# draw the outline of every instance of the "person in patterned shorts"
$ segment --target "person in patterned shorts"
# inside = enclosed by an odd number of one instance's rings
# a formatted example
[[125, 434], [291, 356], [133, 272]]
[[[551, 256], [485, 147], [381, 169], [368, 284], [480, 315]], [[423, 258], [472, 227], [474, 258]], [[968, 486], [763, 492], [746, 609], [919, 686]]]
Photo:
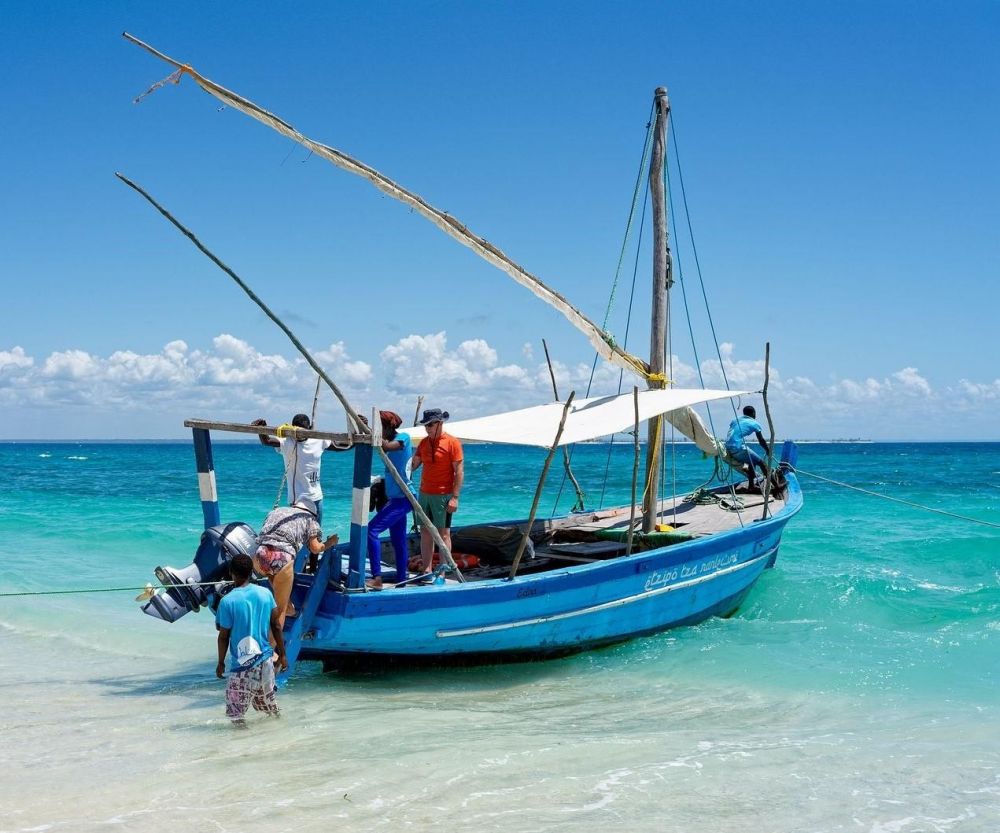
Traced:
[[[278, 608], [273, 596], [266, 588], [250, 582], [254, 564], [249, 556], [241, 554], [234, 557], [230, 565], [234, 588], [221, 599], [217, 612], [218, 650], [217, 678], [224, 679], [226, 654], [230, 655], [230, 671], [226, 688], [226, 713], [236, 726], [244, 726], [246, 713], [250, 706], [271, 716], [279, 716], [275, 684], [275, 660], [280, 671], [286, 669], [287, 665]], [[269, 631], [276, 645], [273, 649], [268, 638]]]

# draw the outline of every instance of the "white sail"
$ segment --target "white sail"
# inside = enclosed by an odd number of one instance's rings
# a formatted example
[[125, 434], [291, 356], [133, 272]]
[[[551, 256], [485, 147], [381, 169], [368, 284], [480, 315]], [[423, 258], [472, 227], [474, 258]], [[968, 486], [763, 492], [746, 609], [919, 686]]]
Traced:
[[[546, 404], [484, 417], [447, 423], [447, 433], [464, 440], [547, 447], [552, 447], [564, 409], [564, 403], [554, 402]], [[635, 424], [635, 402], [633, 392], [619, 395], [573, 401], [558, 445], [569, 445], [633, 428]], [[711, 437], [690, 407], [695, 404], [745, 395], [743, 391], [668, 388], [638, 392], [639, 422], [663, 414], [680, 416], [679, 423], [684, 424], [693, 415], [705, 437]], [[695, 433], [699, 448], [711, 454], [719, 454], [713, 437], [710, 443], [697, 439], [697, 429], [689, 429]], [[405, 429], [414, 440], [425, 436], [424, 428], [417, 426]]]

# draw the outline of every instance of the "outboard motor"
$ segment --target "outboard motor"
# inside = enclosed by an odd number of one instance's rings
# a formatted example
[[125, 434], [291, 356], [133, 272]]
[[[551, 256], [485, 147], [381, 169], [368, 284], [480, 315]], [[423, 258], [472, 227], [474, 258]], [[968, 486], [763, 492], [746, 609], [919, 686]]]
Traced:
[[250, 526], [240, 521], [208, 528], [203, 532], [200, 544], [192, 564], [182, 569], [158, 566], [154, 571], [157, 578], [165, 587], [165, 593], [154, 594], [141, 608], [144, 613], [172, 623], [190, 611], [198, 611], [202, 605], [206, 605], [224, 595], [225, 582], [229, 577], [229, 561], [238, 554], [253, 555], [256, 547], [256, 535]]

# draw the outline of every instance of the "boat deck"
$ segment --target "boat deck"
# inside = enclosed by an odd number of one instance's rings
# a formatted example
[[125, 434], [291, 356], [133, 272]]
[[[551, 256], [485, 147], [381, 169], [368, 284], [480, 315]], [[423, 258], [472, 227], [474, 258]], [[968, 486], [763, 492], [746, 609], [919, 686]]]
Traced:
[[[559, 518], [536, 520], [531, 529], [531, 547], [525, 551], [518, 573], [528, 574], [620, 558], [629, 553], [627, 536], [632, 508], [625, 506], [612, 509], [581, 513]], [[658, 514], [661, 530], [647, 535], [636, 532], [633, 537], [631, 553], [655, 549], [729, 531], [752, 523], [763, 517], [764, 495], [732, 491], [728, 488], [718, 488], [709, 493], [702, 493], [702, 501], [690, 500], [691, 495], [661, 500]], [[528, 521], [513, 521], [508, 523], [460, 527], [452, 530], [453, 549], [457, 558], [471, 554], [478, 558], [480, 565], [462, 570], [466, 580], [475, 581], [506, 577]], [[785, 499], [770, 497], [768, 514], [773, 515], [785, 509]], [[394, 559], [387, 541], [383, 548], [383, 561], [388, 568]], [[641, 508], [636, 506], [635, 517], [637, 526], [641, 518]]]
[[[666, 524], [697, 537], [701, 537], [727, 531], [757, 520], [763, 513], [764, 495], [736, 492], [735, 496], [743, 505], [736, 509], [732, 503], [733, 494], [727, 490], [716, 490], [712, 493], [728, 502], [699, 503], [689, 502], [684, 496], [661, 501], [658, 516], [660, 524]], [[627, 530], [630, 512], [628, 507], [606, 512], [594, 512], [592, 520], [581, 523], [578, 519], [569, 527], [575, 530], [596, 532], [609, 529]], [[769, 514], [775, 514], [782, 510], [785, 504], [783, 499], [769, 497]], [[641, 513], [637, 507], [637, 518], [641, 518]]]

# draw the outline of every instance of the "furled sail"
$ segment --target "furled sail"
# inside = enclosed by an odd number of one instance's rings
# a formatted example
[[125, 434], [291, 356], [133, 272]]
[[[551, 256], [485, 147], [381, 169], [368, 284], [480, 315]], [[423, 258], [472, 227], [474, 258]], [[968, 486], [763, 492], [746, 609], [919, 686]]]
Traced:
[[647, 363], [614, 344], [613, 338], [559, 293], [525, 270], [494, 245], [474, 233], [452, 216], [432, 206], [415, 193], [409, 191], [371, 167], [336, 149], [309, 139], [283, 120], [250, 101], [204, 77], [188, 65], [181, 64], [127, 33], [122, 36], [178, 69], [170, 80], [178, 83], [182, 74], [187, 74], [205, 91], [225, 104], [246, 114], [305, 147], [340, 168], [370, 181], [376, 188], [412, 208], [452, 237], [475, 252], [562, 313], [571, 323], [585, 335], [602, 358], [645, 379], [649, 376]]
[[[563, 412], [564, 402], [554, 402], [546, 404], [480, 418], [447, 423], [447, 432], [459, 439], [547, 447], [553, 444]], [[559, 444], [567, 445], [630, 429], [635, 426], [635, 402], [633, 392], [614, 396], [598, 397], [574, 401], [567, 416]], [[690, 407], [696, 404], [745, 395], [744, 391], [669, 388], [641, 391], [638, 395], [639, 421], [645, 421], [664, 413], [669, 421], [674, 416], [682, 426], [693, 416], [701, 426], [702, 440], [695, 439], [699, 447], [711, 454], [718, 454], [716, 443]], [[424, 429], [418, 426], [405, 429], [414, 438], [424, 437]], [[689, 428], [697, 437], [697, 430]]]
[[[665, 413], [665, 418], [676, 430], [693, 441], [701, 451], [712, 456], [725, 457], [724, 444], [710, 432], [697, 412], [690, 407], [684, 407]], [[741, 395], [733, 391], [732, 396]]]

